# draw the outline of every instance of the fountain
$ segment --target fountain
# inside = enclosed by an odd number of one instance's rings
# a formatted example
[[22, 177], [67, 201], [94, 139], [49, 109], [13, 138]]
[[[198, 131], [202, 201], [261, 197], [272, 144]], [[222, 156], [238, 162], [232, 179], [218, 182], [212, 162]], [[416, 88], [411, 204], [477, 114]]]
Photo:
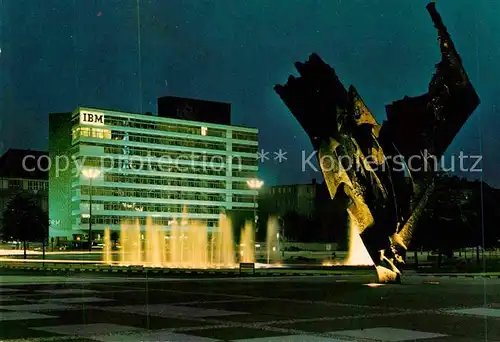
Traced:
[[[236, 264], [235, 248], [231, 222], [225, 215], [220, 214], [218, 230], [209, 233], [206, 224], [200, 221], [188, 221], [185, 211], [180, 221], [172, 220], [169, 233], [166, 228], [153, 224], [152, 217], [147, 217], [143, 231], [138, 220], [133, 223], [125, 220], [120, 226], [120, 248], [119, 257], [116, 263], [123, 266], [131, 266], [135, 265], [153, 267], [186, 268], [235, 268]], [[245, 247], [241, 252], [240, 262], [254, 262], [254, 230], [251, 224], [247, 223], [243, 229], [241, 245]], [[104, 234], [105, 248], [103, 255], [103, 262], [107, 264], [113, 264], [111, 250], [110, 231], [107, 227]]]
[[278, 219], [274, 217], [270, 217], [268, 220], [267, 229], [266, 246], [267, 244], [267, 264], [273, 264], [280, 263], [281, 259], [279, 249], [279, 224]]
[[[252, 222], [247, 221], [242, 228], [240, 236], [239, 250], [235, 250], [235, 246], [231, 221], [225, 214], [220, 214], [218, 227], [210, 233], [203, 221], [188, 220], [186, 211], [184, 211], [182, 218], [178, 220], [172, 220], [168, 228], [155, 225], [151, 217], [145, 218], [145, 224], [142, 230], [138, 219], [133, 222], [125, 221], [121, 224], [119, 237], [120, 249], [117, 260], [113, 261], [111, 249], [110, 229], [106, 228], [104, 234], [105, 247], [102, 259], [104, 264], [113, 264], [123, 266], [140, 266], [174, 268], [237, 268], [237, 262], [254, 263], [256, 259], [255, 250], [255, 231]], [[272, 265], [280, 264], [281, 260], [279, 249], [279, 224], [276, 218], [270, 216], [267, 227], [267, 264]]]
[[215, 233], [215, 248], [214, 253], [215, 257], [212, 261], [212, 265], [216, 265], [230, 267], [234, 267], [235, 263], [234, 237], [233, 236], [232, 227], [230, 219], [226, 217], [226, 215], [221, 214], [219, 220], [219, 227], [218, 232]]
[[247, 221], [242, 231], [240, 241], [240, 261], [242, 262], [251, 263], [255, 262], [255, 247], [254, 228], [251, 222]]
[[106, 264], [111, 264], [112, 262], [111, 246], [110, 229], [108, 228], [107, 227], [104, 231], [104, 245], [103, 258], [103, 262]]
[[359, 226], [354, 218], [350, 218], [349, 223], [350, 228], [349, 235], [349, 245], [348, 256], [343, 265], [352, 266], [370, 266], [374, 264], [372, 259], [369, 254], [361, 238], [359, 230]]
[[165, 244], [165, 232], [157, 226], [152, 224], [152, 220], [149, 216], [146, 220], [146, 228], [145, 251], [145, 260], [144, 264], [155, 266], [161, 266], [166, 263]]

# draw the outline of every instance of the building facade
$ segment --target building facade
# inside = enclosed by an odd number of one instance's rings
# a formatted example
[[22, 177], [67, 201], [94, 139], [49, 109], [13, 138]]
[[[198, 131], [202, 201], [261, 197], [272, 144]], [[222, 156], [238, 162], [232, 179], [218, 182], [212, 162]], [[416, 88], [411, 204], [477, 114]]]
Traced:
[[2, 224], [3, 214], [9, 202], [15, 195], [20, 193], [29, 194], [46, 213], [48, 209], [48, 156], [47, 152], [29, 150], [15, 149], [8, 149], [0, 158], [0, 228]]
[[313, 179], [312, 184], [302, 184], [280, 185], [265, 187], [260, 194], [261, 196], [259, 201], [263, 210], [265, 210], [273, 215], [283, 216], [290, 212], [294, 212], [302, 216], [311, 217], [314, 213], [315, 208], [317, 207], [318, 201], [322, 199], [321, 196], [324, 196], [324, 187]]
[[347, 232], [347, 212], [344, 204], [338, 197], [332, 200], [325, 183], [317, 183], [314, 178], [310, 184], [298, 184], [269, 186], [261, 190], [259, 201], [259, 215], [262, 219], [261, 226], [266, 224], [266, 218], [278, 216], [282, 233], [288, 241], [303, 242], [337, 242], [342, 246], [346, 244]]
[[[135, 222], [138, 218], [143, 230], [146, 217], [152, 217], [153, 223], [168, 229], [174, 219], [180, 219], [184, 214], [187, 219], [206, 222], [209, 230], [216, 229], [220, 213], [230, 213], [234, 211], [253, 211], [255, 191], [248, 188], [246, 181], [257, 176], [257, 167], [258, 129], [148, 115], [81, 107], [70, 113], [55, 113], [50, 115], [49, 126], [49, 154], [53, 164], [50, 171], [49, 216], [51, 221], [50, 236], [70, 239], [86, 235], [91, 218], [93, 234], [101, 234], [107, 226], [116, 231], [124, 221]], [[95, 178], [85, 178], [86, 170], [98, 170], [94, 174]], [[92, 193], [92, 213], [90, 217], [90, 198]], [[54, 167], [57, 159], [59, 167]]]

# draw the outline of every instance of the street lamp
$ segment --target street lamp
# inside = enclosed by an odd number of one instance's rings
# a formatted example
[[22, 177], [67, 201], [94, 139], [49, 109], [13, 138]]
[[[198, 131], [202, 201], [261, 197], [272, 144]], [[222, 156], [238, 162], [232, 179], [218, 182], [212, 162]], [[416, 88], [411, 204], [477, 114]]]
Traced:
[[96, 178], [100, 175], [100, 170], [95, 168], [86, 168], [82, 170], [82, 175], [89, 180], [89, 223], [88, 236], [89, 252], [93, 251], [92, 250], [92, 241], [91, 237], [92, 229], [92, 191], [93, 193], [92, 184], [92, 180]]
[[257, 198], [258, 190], [262, 187], [264, 183], [262, 180], [256, 179], [249, 179], [251, 180], [247, 180], [247, 185], [248, 185], [250, 189], [256, 190], [254, 193], [254, 222], [256, 225], [257, 221]]
[[[253, 205], [254, 213], [253, 211], [254, 219], [254, 227], [255, 225], [254, 240], [255, 240], [255, 236], [257, 231], [257, 198], [258, 190], [262, 187], [264, 183], [262, 180], [256, 179], [251, 179], [247, 180], [247, 185], [248, 185], [250, 189], [255, 190], [254, 195], [254, 207]], [[254, 254], [256, 258], [255, 249], [255, 241], [253, 243], [254, 247]]]

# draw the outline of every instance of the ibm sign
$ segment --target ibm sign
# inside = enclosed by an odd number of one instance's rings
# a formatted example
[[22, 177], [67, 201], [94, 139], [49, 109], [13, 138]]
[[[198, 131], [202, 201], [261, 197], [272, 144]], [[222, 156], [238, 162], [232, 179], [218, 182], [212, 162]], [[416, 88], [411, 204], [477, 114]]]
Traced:
[[104, 125], [104, 114], [81, 112], [80, 117], [80, 123], [96, 125]]

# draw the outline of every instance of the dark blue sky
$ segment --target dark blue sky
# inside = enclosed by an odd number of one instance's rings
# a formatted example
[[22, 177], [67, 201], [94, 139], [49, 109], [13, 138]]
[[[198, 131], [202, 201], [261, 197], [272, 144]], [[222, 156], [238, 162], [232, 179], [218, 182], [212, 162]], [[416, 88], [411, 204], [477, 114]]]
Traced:
[[[47, 113], [69, 111], [80, 105], [135, 112], [156, 111], [156, 98], [165, 94], [231, 102], [233, 123], [260, 128], [260, 147], [272, 153], [282, 148], [289, 160], [279, 163], [272, 160], [261, 163], [261, 177], [269, 184], [308, 182], [313, 177], [321, 178], [319, 173], [301, 170], [301, 151], [312, 152], [308, 138], [273, 90], [273, 84], [285, 82], [288, 74], [294, 72], [293, 62], [306, 59], [311, 52], [317, 52], [335, 69], [345, 84], [353, 82], [380, 122], [385, 118], [385, 105], [406, 95], [417, 95], [424, 92], [440, 57], [434, 28], [425, 8], [427, 1], [375, 0], [215, 0], [211, 1], [141, 0], [139, 14], [136, 0], [0, 0], [0, 153], [9, 147], [47, 149]], [[448, 154], [460, 152], [484, 155], [484, 179], [493, 185], [500, 186], [500, 174], [496, 171], [500, 166], [500, 139], [497, 132], [500, 127], [500, 67], [500, 0], [437, 0], [438, 8], [463, 59], [467, 71], [483, 102], [449, 148]], [[140, 48], [138, 38], [138, 19], [140, 19]], [[481, 174], [468, 175], [478, 178]]]

